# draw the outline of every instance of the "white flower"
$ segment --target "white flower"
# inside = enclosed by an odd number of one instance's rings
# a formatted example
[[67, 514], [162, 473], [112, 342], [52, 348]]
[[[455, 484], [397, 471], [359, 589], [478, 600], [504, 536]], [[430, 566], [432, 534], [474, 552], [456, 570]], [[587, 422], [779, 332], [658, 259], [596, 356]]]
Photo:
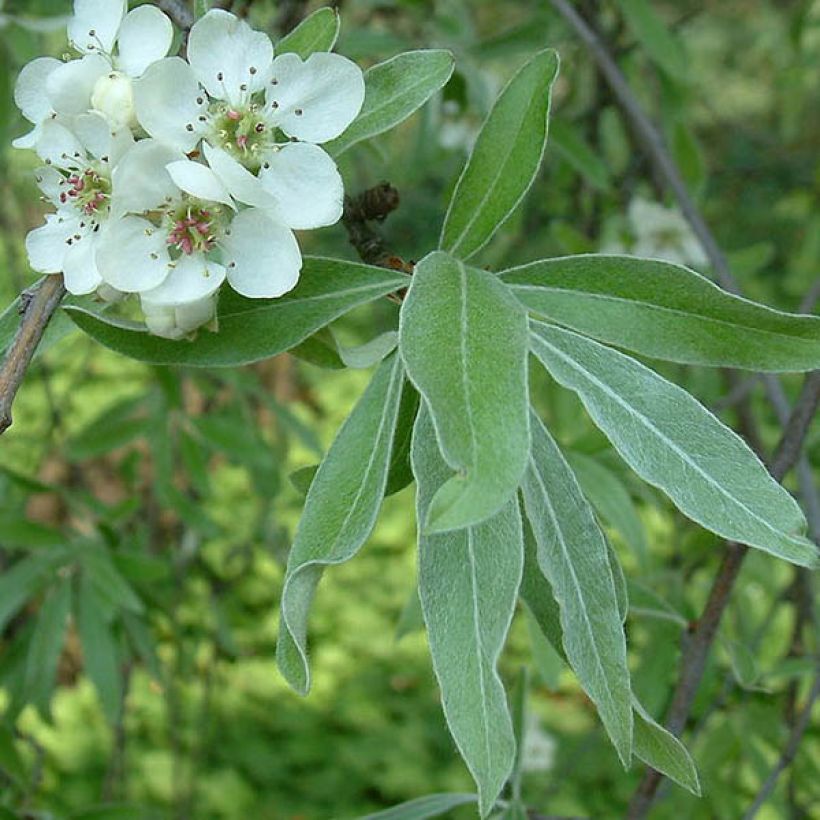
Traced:
[[75, 295], [93, 292], [102, 281], [96, 266], [96, 252], [106, 227], [110, 205], [112, 169], [132, 143], [130, 134], [126, 133], [113, 137], [106, 121], [98, 113], [79, 115], [73, 120], [71, 131], [58, 121], [49, 120], [42, 125], [37, 150], [46, 165], [37, 172], [38, 184], [46, 199], [57, 207], [56, 213], [47, 216], [45, 225], [28, 233], [26, 244], [31, 267], [41, 273], [63, 273], [66, 289]]
[[701, 244], [680, 212], [637, 197], [630, 202], [628, 217], [636, 238], [632, 251], [635, 256], [660, 259], [679, 264], [703, 267], [709, 263]]
[[96, 259], [103, 280], [123, 292], [136, 292], [151, 305], [178, 306], [211, 297], [226, 278], [237, 292], [249, 297], [277, 297], [295, 287], [301, 266], [301, 253], [291, 230], [273, 219], [269, 213], [253, 206], [240, 212], [225, 186], [208, 166], [186, 159], [182, 151], [150, 139], [137, 143], [116, 168], [113, 177], [112, 220], [100, 243]]
[[173, 39], [173, 27], [168, 17], [156, 7], [149, 5], [140, 6], [127, 14], [127, 0], [75, 0], [74, 15], [67, 26], [70, 44], [84, 56], [66, 63], [50, 58], [40, 58], [27, 65], [21, 72], [15, 91], [15, 98], [25, 117], [36, 126], [33, 132], [15, 141], [15, 147], [33, 147], [40, 135], [40, 125], [47, 119], [56, 115], [68, 117], [94, 110], [106, 117], [114, 131], [135, 126], [132, 80], [143, 74], [150, 65], [168, 55]]
[[174, 302], [168, 305], [161, 300], [153, 300], [145, 294], [140, 298], [146, 325], [150, 332], [155, 335], [175, 340], [188, 336], [201, 326], [214, 322], [216, 313], [216, 294], [191, 301]]
[[135, 85], [136, 115], [143, 128], [154, 137], [189, 154], [204, 140], [204, 154], [213, 170], [236, 200], [271, 212], [277, 221], [293, 229], [307, 229], [336, 223], [342, 214], [343, 184], [334, 162], [318, 145], [341, 134], [359, 113], [364, 97], [363, 72], [352, 61], [332, 53], [313, 53], [306, 61], [291, 52], [275, 57], [271, 39], [228, 12], [213, 9], [193, 26], [188, 43], [188, 63], [178, 58], [164, 59], [152, 65]]

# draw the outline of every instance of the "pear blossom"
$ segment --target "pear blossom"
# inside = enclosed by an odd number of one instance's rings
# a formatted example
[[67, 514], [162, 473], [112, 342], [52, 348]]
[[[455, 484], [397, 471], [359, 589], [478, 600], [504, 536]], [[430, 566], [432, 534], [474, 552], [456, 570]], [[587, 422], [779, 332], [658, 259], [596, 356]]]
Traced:
[[215, 174], [237, 201], [269, 211], [276, 221], [292, 229], [308, 229], [333, 224], [342, 216], [343, 184], [333, 159], [318, 145], [339, 136], [357, 116], [364, 99], [363, 73], [353, 62], [335, 53], [313, 53], [305, 60], [290, 52], [275, 57], [271, 39], [230, 13], [212, 9], [193, 26], [188, 43], [188, 61], [170, 57], [154, 63], [135, 85], [136, 117], [150, 135], [189, 154], [203, 142], [203, 152]]
[[294, 234], [263, 209], [251, 207], [240, 210], [217, 175], [206, 165], [189, 159], [178, 149], [148, 138], [136, 144], [116, 167], [113, 177], [112, 218], [97, 250], [97, 265], [104, 282], [120, 291], [139, 294], [144, 305], [156, 315], [160, 307], [177, 309], [176, 321], [181, 307], [212, 298], [225, 279], [238, 293], [250, 297], [278, 297], [295, 286], [301, 266], [301, 255]]
[[36, 179], [45, 199], [56, 207], [56, 212], [46, 216], [46, 224], [28, 233], [26, 247], [32, 269], [42, 273], [63, 273], [66, 289], [75, 295], [93, 292], [102, 282], [96, 264], [96, 252], [108, 222], [112, 184], [112, 170], [133, 143], [128, 133], [113, 136], [104, 118], [94, 112], [74, 118], [71, 131], [58, 121], [48, 121], [42, 125], [37, 151], [46, 166], [38, 170]]
[[153, 5], [142, 5], [127, 13], [127, 0], [74, 0], [74, 14], [68, 25], [69, 42], [83, 57], [65, 62], [50, 58], [40, 58], [31, 62], [21, 71], [15, 91], [15, 100], [26, 118], [35, 126], [33, 131], [15, 141], [15, 147], [34, 147], [41, 134], [42, 124], [48, 119], [56, 117], [72, 117], [93, 110], [105, 116], [114, 131], [136, 127], [132, 84], [134, 79], [141, 76], [150, 65], [168, 54], [173, 40], [173, 26], [169, 18]]

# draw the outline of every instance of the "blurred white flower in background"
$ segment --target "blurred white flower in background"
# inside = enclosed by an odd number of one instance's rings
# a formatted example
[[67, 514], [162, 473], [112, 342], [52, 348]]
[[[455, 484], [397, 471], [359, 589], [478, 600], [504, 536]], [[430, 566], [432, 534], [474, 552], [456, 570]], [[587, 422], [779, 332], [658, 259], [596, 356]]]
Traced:
[[628, 224], [631, 241], [626, 241], [621, 237], [604, 242], [600, 249], [602, 253], [626, 254], [638, 257], [658, 259], [691, 267], [702, 268], [708, 266], [708, 260], [701, 244], [682, 214], [676, 209], [667, 207], [640, 197], [636, 197], [631, 200], [628, 210]]
[[554, 738], [543, 729], [537, 716], [531, 712], [527, 712], [523, 746], [521, 754], [521, 767], [523, 772], [546, 772], [552, 770], [555, 761], [556, 743]]

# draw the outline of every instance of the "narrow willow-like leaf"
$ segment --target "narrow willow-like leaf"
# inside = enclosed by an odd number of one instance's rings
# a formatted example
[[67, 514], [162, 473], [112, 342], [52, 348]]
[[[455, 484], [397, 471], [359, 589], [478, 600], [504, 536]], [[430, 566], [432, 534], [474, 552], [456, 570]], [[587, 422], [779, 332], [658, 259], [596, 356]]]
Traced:
[[483, 247], [516, 208], [530, 187], [538, 172], [546, 145], [552, 86], [558, 72], [559, 60], [556, 52], [548, 48], [531, 58], [502, 91], [482, 128], [475, 145], [453, 194], [441, 233], [440, 248], [466, 260]]
[[[478, 786], [481, 817], [489, 814], [512, 769], [515, 753], [515, 740], [504, 688], [495, 668], [511, 622], [521, 577], [523, 560], [521, 520], [515, 498], [486, 522], [466, 529], [434, 535], [419, 534], [419, 590], [434, 669], [440, 687], [445, 717], [460, 752]], [[412, 447], [412, 462], [418, 488], [417, 517], [422, 520], [437, 490], [450, 474], [438, 448], [430, 415], [423, 406], [416, 421]]]
[[527, 463], [529, 448], [526, 317], [521, 307], [493, 274], [468, 267], [444, 253], [434, 252], [418, 263], [400, 318], [400, 349], [409, 377], [429, 405], [444, 458], [457, 473], [440, 488], [421, 522], [432, 533], [476, 524], [495, 514], [514, 494]]
[[409, 381], [405, 380], [396, 426], [387, 484], [385, 491], [386, 496], [397, 493], [413, 482], [413, 476], [410, 455], [411, 451], [412, 433], [419, 407], [420, 397], [418, 393]]
[[194, 342], [168, 340], [149, 335], [144, 328], [130, 326], [77, 307], [67, 306], [66, 311], [82, 330], [105, 346], [129, 357], [155, 364], [179, 364], [191, 366], [232, 366], [259, 361], [290, 349], [349, 310], [407, 285], [408, 277], [385, 269], [346, 261], [309, 257], [305, 259], [299, 283], [294, 290], [278, 299], [246, 299], [227, 289], [222, 291], [219, 310], [219, 332], [200, 331]]
[[532, 322], [532, 350], [558, 382], [577, 392], [592, 418], [638, 475], [664, 491], [685, 515], [720, 536], [740, 542], [809, 568], [817, 565], [817, 548], [801, 534], [807, 526], [802, 512], [790, 494], [772, 479], [763, 465], [743, 441], [685, 391], [629, 357], [575, 333], [553, 326]]
[[71, 604], [71, 578], [60, 579], [49, 592], [38, 614], [36, 623], [29, 646], [24, 675], [24, 690], [28, 699], [44, 713], [48, 712], [52, 692], [54, 687], [59, 659], [65, 636]]
[[306, 647], [309, 610], [315, 590], [324, 568], [350, 559], [362, 545], [372, 530], [384, 495], [403, 378], [402, 366], [397, 355], [382, 363], [364, 394], [342, 427], [312, 481], [290, 555], [282, 594], [280, 635], [277, 647], [277, 663], [284, 676], [295, 690], [304, 694], [310, 688], [310, 674]]
[[455, 808], [477, 802], [476, 795], [453, 793], [431, 794], [376, 813], [365, 816], [359, 820], [427, 820], [431, 818], [438, 817]]
[[651, 357], [683, 363], [752, 369], [758, 371], [799, 371], [820, 368], [820, 317], [783, 313], [730, 294], [693, 271], [669, 262], [621, 256], [580, 255], [543, 260], [502, 272], [500, 276], [528, 309], [581, 333]]
[[671, 77], [683, 81], [688, 80], [688, 67], [686, 55], [680, 41], [659, 16], [648, 0], [618, 0], [618, 4], [621, 8], [628, 25], [653, 61]]
[[607, 543], [572, 472], [552, 438], [538, 418], [532, 414], [532, 455], [522, 483], [525, 510], [536, 540], [538, 566], [548, 580], [559, 605], [564, 647], [567, 657], [581, 684], [593, 701], [624, 765], [629, 766], [632, 749], [632, 717], [630, 680], [626, 657], [626, 643], [618, 597], [612, 573]]
[[380, 362], [398, 346], [398, 334], [391, 330], [376, 336], [368, 342], [355, 347], [348, 347], [338, 346], [339, 356], [347, 367], [353, 369], [367, 369]]
[[[652, 720], [633, 694], [631, 702], [633, 713], [633, 753], [640, 759], [668, 776], [680, 785], [699, 796], [700, 792], [696, 768], [687, 750], [680, 741]], [[521, 595], [532, 621], [561, 660], [568, 662], [563, 647], [563, 638], [559, 615], [559, 608], [553, 597], [550, 585], [541, 573], [537, 563], [537, 545], [525, 519], [525, 565], [521, 588]]]
[[60, 563], [59, 553], [55, 555], [50, 552], [42, 554], [35, 554], [24, 558], [0, 574], [0, 632], [4, 629], [9, 620], [19, 611], [21, 607], [47, 583], [49, 577]]
[[338, 37], [340, 26], [340, 18], [337, 10], [329, 7], [319, 9], [300, 22], [295, 28], [276, 43], [276, 54], [297, 53], [303, 60], [315, 52], [324, 52], [332, 50]]
[[645, 531], [632, 499], [627, 490], [616, 474], [595, 459], [577, 452], [570, 452], [566, 456], [583, 491], [603, 520], [617, 531], [633, 550], [641, 563], [645, 565], [648, 559], [648, 546]]
[[357, 118], [341, 136], [323, 146], [332, 156], [338, 156], [355, 144], [391, 129], [403, 121], [423, 105], [432, 95], [446, 84], [454, 70], [454, 58], [451, 52], [444, 50], [418, 50], [400, 54], [367, 70], [365, 74], [365, 97], [362, 109]]
[[677, 738], [653, 720], [636, 698], [632, 700], [636, 719], [634, 731], [634, 752], [637, 757], [650, 766], [668, 777], [698, 797], [701, 793], [697, 769], [687, 749]]

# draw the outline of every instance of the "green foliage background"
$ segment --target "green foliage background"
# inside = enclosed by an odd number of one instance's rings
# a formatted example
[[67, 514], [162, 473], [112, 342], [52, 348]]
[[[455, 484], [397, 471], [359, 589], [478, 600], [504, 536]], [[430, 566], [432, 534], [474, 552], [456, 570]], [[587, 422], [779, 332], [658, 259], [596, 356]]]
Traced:
[[[142, 603], [111, 626], [128, 685], [124, 717], [118, 716], [116, 682], [102, 701], [86, 676], [89, 661], [72, 620], [61, 652], [50, 710], [32, 706], [32, 682], [48, 704], [49, 683], [25, 655], [44, 609], [42, 588], [6, 624], [0, 640], [0, 806], [36, 817], [351, 818], [430, 792], [473, 789], [446, 730], [413, 600], [415, 557], [412, 488], [388, 499], [373, 537], [355, 561], [325, 573], [311, 622], [313, 689], [307, 700], [294, 696], [275, 669], [274, 656], [284, 562], [303, 499], [288, 475], [317, 462], [368, 380], [364, 372], [324, 370], [286, 357], [234, 372], [145, 367], [107, 352], [59, 319], [16, 404], [14, 426], [0, 446], [0, 564], [4, 567], [66, 547], [71, 557], [95, 544]], [[526, 200], [481, 259], [498, 270], [536, 258], [591, 251], [629, 232], [626, 210], [633, 195], [660, 199], [653, 176], [587, 53], [544, 2], [473, 0], [346, 0], [338, 50], [366, 65], [413, 47], [453, 49], [458, 69], [442, 95], [396, 131], [349, 150], [341, 161], [348, 191], [356, 192], [387, 178], [401, 192], [402, 206], [383, 228], [389, 247], [409, 261], [433, 248], [470, 136], [489, 109], [496, 92], [532, 52], [551, 45], [563, 58], [545, 166]], [[745, 0], [716, 4], [684, 1], [649, 3], [665, 28], [646, 32], [629, 13], [636, 3], [581, 3], [616, 45], [622, 65], [643, 102], [659, 117], [687, 178], [750, 297], [793, 311], [815, 282], [820, 261], [820, 3]], [[747, 561], [698, 701], [691, 748], [700, 768], [703, 800], [671, 787], [652, 817], [740, 817], [781, 751], [788, 730], [783, 715], [810, 683], [817, 633], [795, 631], [798, 599], [792, 568], [756, 553]], [[630, 663], [637, 694], [656, 718], [666, 709], [686, 622], [699, 612], [719, 557], [718, 540], [691, 524], [627, 471], [572, 398], [536, 374], [532, 393], [571, 460], [607, 474], [633, 502], [638, 517], [609, 530], [628, 575]], [[531, 708], [552, 749], [546, 768], [525, 775], [525, 802], [551, 814], [620, 817], [641, 771], [623, 772], [591, 706], [561, 663], [531, 638], [521, 611], [500, 667], [507, 681], [536, 659]], [[22, 246], [26, 231], [41, 220], [29, 159], [7, 148], [0, 156], [0, 293], [5, 306], [32, 280]], [[48, 34], [2, 16], [0, 24], [0, 138], [4, 146], [24, 129], [10, 96], [16, 71], [33, 56], [64, 50], [61, 28]], [[809, 816], [820, 807], [820, 732], [814, 724], [783, 787], [760, 817], [785, 818], [790, 798]], [[387, 327], [397, 307], [386, 301], [345, 318], [335, 330], [350, 343], [365, 342]], [[671, 365], [660, 369], [718, 410], [724, 389], [719, 373]], [[254, 23], [273, 31], [307, 10], [302, 3], [255, 0], [249, 12]], [[354, 256], [341, 225], [303, 238], [306, 253]], [[68, 13], [68, 1], [7, 2], [1, 13], [39, 19]], [[72, 557], [53, 579], [93, 579], [94, 571]], [[820, 460], [820, 432], [814, 427], [806, 451]], [[760, 404], [768, 446], [778, 431]], [[730, 407], [721, 417], [737, 424]]]

